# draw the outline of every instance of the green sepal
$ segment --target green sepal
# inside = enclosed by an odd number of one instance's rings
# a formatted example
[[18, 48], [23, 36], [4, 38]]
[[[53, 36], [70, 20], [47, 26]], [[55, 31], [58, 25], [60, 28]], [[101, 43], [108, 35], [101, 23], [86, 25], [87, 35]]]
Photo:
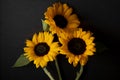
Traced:
[[30, 63], [30, 61], [23, 55], [25, 54], [21, 54], [20, 56], [12, 67], [21, 67], [26, 65]]
[[41, 19], [42, 23], [43, 31], [49, 31], [49, 26], [45, 21]]
[[104, 46], [104, 44], [100, 42], [96, 42], [96, 51], [97, 53], [101, 53], [108, 49], [106, 46], [105, 44]]

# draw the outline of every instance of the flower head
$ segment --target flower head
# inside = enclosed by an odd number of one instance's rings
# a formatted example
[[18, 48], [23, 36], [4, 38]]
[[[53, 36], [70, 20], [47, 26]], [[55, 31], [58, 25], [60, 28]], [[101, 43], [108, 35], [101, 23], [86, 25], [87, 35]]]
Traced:
[[49, 61], [53, 61], [57, 55], [59, 50], [59, 47], [58, 42], [53, 42], [53, 40], [54, 36], [48, 32], [39, 32], [38, 36], [37, 34], [34, 34], [32, 40], [26, 40], [26, 47], [24, 47], [24, 51], [26, 56], [30, 61], [34, 61], [34, 63], [36, 66], [37, 69], [40, 65], [42, 68], [46, 66]]
[[61, 54], [67, 55], [66, 56], [68, 59], [68, 61], [71, 65], [73, 62], [73, 66], [77, 66], [77, 65], [79, 61], [82, 66], [85, 65], [88, 59], [89, 54], [90, 55], [93, 55], [96, 50], [95, 45], [95, 43], [93, 43], [94, 37], [92, 37], [92, 33], [90, 32], [82, 31], [81, 27], [80, 29], [79, 27], [78, 30], [74, 30], [72, 34], [72, 32], [70, 33], [66, 33], [64, 32], [60, 34], [59, 40], [62, 45], [62, 46], [60, 50]]
[[71, 29], [76, 28], [79, 26], [80, 22], [76, 14], [72, 14], [72, 8], [70, 8], [67, 4], [63, 4], [59, 2], [58, 3], [54, 3], [53, 6], [47, 8], [47, 11], [44, 13], [46, 21], [45, 19], [45, 21], [48, 25], [49, 23], [50, 28], [50, 32], [51, 30], [54, 34], [55, 33], [59, 34], [61, 31], [62, 30], [66, 31], [70, 31]]

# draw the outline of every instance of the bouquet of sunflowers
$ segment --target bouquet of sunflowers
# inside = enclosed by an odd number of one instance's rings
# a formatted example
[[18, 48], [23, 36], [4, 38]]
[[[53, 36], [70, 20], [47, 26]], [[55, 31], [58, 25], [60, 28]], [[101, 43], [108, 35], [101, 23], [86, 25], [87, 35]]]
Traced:
[[38, 32], [40, 33], [35, 33], [32, 38], [32, 40], [28, 39], [27, 41], [26, 39], [26, 45], [24, 48], [24, 54], [21, 54], [21, 55], [16, 62], [15, 61], [14, 67], [19, 67], [24, 66], [28, 64], [33, 61], [33, 62], [38, 69], [40, 66], [49, 78], [51, 80], [55, 80], [51, 73], [50, 73], [46, 67], [50, 65], [47, 64], [54, 61], [55, 63], [56, 69], [58, 73], [59, 79], [59, 80], [63, 80], [62, 79], [60, 71], [59, 66], [57, 59], [57, 56], [61, 55], [65, 55], [68, 60], [68, 64], [69, 63], [74, 66], [74, 69], [79, 63], [80, 67], [78, 68], [80, 68], [78, 72], [76, 72], [76, 78], [73, 80], [79, 80], [80, 77], [83, 71], [83, 68], [86, 63], [87, 63], [88, 59], [88, 57], [94, 55], [94, 52], [96, 52], [96, 47], [95, 49], [96, 44], [94, 42], [95, 37], [94, 37], [92, 32], [88, 31], [84, 31], [80, 26], [80, 22], [79, 19], [75, 13], [73, 13], [73, 9], [66, 4], [66, 3], [57, 2], [52, 5], [53, 6], [48, 7], [45, 13], [44, 14], [45, 18], [41, 21], [42, 23], [42, 25], [43, 31]]

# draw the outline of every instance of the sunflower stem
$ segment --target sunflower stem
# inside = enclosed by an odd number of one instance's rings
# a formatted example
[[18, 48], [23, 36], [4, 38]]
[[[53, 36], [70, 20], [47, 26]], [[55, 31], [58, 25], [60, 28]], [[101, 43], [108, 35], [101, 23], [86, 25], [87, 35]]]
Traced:
[[50, 79], [51, 80], [55, 80], [52, 76], [50, 72], [48, 71], [46, 67], [43, 68], [43, 69], [46, 74]]
[[77, 76], [76, 76], [75, 80], [79, 80], [79, 79], [82, 74], [83, 70], [83, 66], [81, 66], [79, 72], [77, 72]]
[[55, 59], [55, 63], [58, 75], [59, 79], [59, 80], [63, 80], [62, 79], [59, 67], [57, 59]]

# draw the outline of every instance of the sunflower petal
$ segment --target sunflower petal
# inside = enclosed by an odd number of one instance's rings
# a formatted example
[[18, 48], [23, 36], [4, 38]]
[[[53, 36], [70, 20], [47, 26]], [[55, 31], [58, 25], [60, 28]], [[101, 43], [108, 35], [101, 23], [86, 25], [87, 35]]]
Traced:
[[26, 47], [23, 48], [25, 52], [27, 52], [31, 51], [32, 48]]
[[47, 64], [47, 62], [43, 60], [40, 62], [40, 65], [42, 68], [46, 66]]
[[94, 48], [94, 46], [93, 45], [89, 45], [85, 48], [89, 50], [90, 49]]
[[55, 14], [56, 16], [57, 10], [55, 9], [58, 9], [58, 3], [57, 3], [53, 4], [54, 15]]
[[86, 35], [85, 34], [82, 38], [85, 40], [90, 38], [91, 34], [90, 32], [87, 32]]
[[37, 69], [39, 66], [38, 60], [34, 60], [34, 65], [35, 63]]
[[54, 16], [54, 12], [52, 11], [54, 11], [52, 7], [50, 7], [46, 10], [48, 10], [48, 15], [47, 13], [48, 17], [49, 17], [53, 18]]
[[91, 37], [85, 41], [87, 45], [91, 45], [91, 44], [95, 38], [93, 37]]
[[78, 20], [77, 15], [75, 14], [70, 15], [69, 17], [65, 16], [69, 21], [70, 22], [72, 22], [74, 20]]
[[81, 39], [85, 34], [86, 36], [86, 31], [83, 31], [80, 36], [81, 36]]
[[47, 45], [51, 45], [53, 41], [54, 38], [52, 34], [47, 34], [50, 36], [45, 36], [45, 41], [49, 44]]
[[49, 58], [49, 61], [53, 61], [53, 60], [52, 56], [47, 57]]
[[45, 40], [43, 41], [48, 42], [49, 40], [49, 35], [51, 37], [49, 33], [48, 32], [44, 32], [44, 34]]
[[73, 66], [76, 67], [78, 63], [79, 62], [73, 62]]
[[26, 40], [26, 46], [29, 47], [34, 47], [34, 43], [30, 40]]
[[37, 36], [36, 32], [33, 36], [32, 40], [36, 45], [38, 43]]
[[38, 42], [43, 42], [45, 39], [44, 33], [40, 32], [39, 31], [38, 38]]
[[88, 56], [82, 56], [80, 60], [80, 63], [83, 67], [87, 62], [88, 60]]
[[77, 32], [76, 30], [77, 36], [75, 37], [80, 38], [81, 38], [82, 29], [80, 28]]
[[94, 55], [93, 51], [87, 50], [86, 50], [84, 54], [87, 55], [91, 55], [89, 56]]
[[68, 57], [68, 61], [71, 65], [72, 63], [74, 60], [74, 59], [70, 57], [69, 59]]
[[63, 11], [63, 8], [61, 3], [60, 3], [57, 11], [58, 15], [62, 15]]
[[96, 48], [93, 48], [89, 50], [93, 51], [91, 52], [96, 52]]
[[49, 59], [47, 55], [46, 54], [43, 58], [44, 60], [48, 62], [49, 60]]
[[80, 24], [73, 23], [69, 23], [68, 25], [70, 29], [73, 29], [78, 27], [79, 25]]
[[69, 8], [67, 4], [63, 4], [63, 15]]
[[74, 9], [70, 8], [65, 12], [64, 16], [67, 17], [69, 17], [71, 14], [73, 10]]

